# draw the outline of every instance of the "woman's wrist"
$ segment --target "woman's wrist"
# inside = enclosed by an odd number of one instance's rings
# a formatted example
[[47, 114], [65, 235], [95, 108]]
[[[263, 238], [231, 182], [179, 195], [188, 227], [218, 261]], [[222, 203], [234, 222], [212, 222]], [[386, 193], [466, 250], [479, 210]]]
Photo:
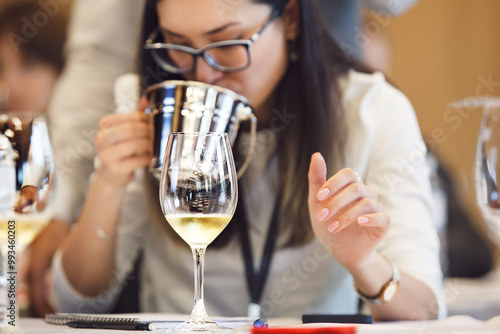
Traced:
[[100, 239], [107, 240], [109, 235], [113, 231], [116, 226], [111, 222], [116, 222], [120, 206], [122, 196], [125, 191], [125, 187], [115, 183], [108, 177], [97, 171], [94, 175], [90, 188], [87, 195], [87, 199], [81, 217], [85, 221], [89, 221], [85, 224], [91, 228], [92, 233], [91, 234], [100, 238]]
[[126, 186], [119, 182], [114, 181], [115, 178], [105, 174], [102, 170], [98, 169], [95, 173], [92, 182], [92, 186], [96, 186], [102, 191], [110, 195], [121, 195], [125, 189]]
[[393, 274], [392, 266], [387, 260], [387, 259], [376, 252], [373, 252], [361, 263], [353, 267], [348, 269], [353, 277], [354, 282], [358, 290], [365, 296], [377, 296], [380, 292], [383, 286], [392, 278]]

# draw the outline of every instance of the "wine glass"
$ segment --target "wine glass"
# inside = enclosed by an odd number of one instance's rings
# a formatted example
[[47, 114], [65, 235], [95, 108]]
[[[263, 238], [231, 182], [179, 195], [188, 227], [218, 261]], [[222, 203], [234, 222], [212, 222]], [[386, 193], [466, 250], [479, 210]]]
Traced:
[[206, 247], [218, 236], [231, 220], [236, 207], [238, 194], [236, 172], [229, 139], [227, 133], [170, 133], [168, 140], [160, 182], [160, 201], [163, 212], [167, 221], [179, 235], [191, 248], [195, 265], [194, 269], [195, 293], [193, 309], [189, 319], [173, 330], [177, 332], [198, 331], [221, 331], [226, 329], [218, 325], [208, 317], [204, 307], [203, 288], [204, 259]]
[[53, 185], [54, 167], [46, 120], [43, 115], [23, 112], [2, 112], [0, 114], [0, 253], [3, 261], [0, 267], [0, 289], [8, 292], [7, 309], [3, 307], [5, 301], [1, 300], [0, 318], [0, 332], [19, 332], [19, 306], [16, 301], [17, 289], [19, 256], [25, 248], [50, 218], [52, 208], [50, 199], [51, 189]]
[[476, 198], [481, 212], [491, 233], [489, 233], [490, 237], [495, 244], [500, 244], [500, 99], [490, 99], [482, 101], [483, 115], [478, 137], [474, 170]]

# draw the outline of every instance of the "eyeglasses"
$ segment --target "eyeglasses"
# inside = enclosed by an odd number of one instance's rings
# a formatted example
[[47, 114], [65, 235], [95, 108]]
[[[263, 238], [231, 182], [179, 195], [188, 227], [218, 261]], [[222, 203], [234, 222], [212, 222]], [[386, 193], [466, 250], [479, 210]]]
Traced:
[[261, 36], [263, 32], [274, 20], [280, 13], [280, 9], [275, 9], [271, 14], [269, 18], [259, 31], [252, 35], [250, 39], [242, 39], [221, 41], [210, 44], [200, 49], [195, 49], [184, 45], [154, 42], [159, 34], [159, 28], [155, 29], [146, 42], [144, 48], [150, 51], [155, 61], [166, 71], [176, 74], [186, 74], [194, 71], [196, 64], [196, 58], [201, 55], [210, 66], [219, 71], [226, 72], [234, 72], [241, 71], [249, 67], [251, 62], [251, 57], [250, 46]]

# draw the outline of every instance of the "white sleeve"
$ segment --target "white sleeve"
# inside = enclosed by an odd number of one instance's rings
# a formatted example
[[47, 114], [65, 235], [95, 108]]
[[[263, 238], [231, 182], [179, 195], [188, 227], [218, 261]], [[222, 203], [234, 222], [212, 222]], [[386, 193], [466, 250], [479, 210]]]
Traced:
[[371, 159], [369, 172], [367, 176], [367, 183], [375, 186], [379, 191], [379, 199], [391, 216], [391, 228], [379, 248], [380, 253], [392, 260], [403, 272], [424, 283], [432, 290], [436, 297], [437, 304], [427, 306], [434, 309], [419, 310], [422, 318], [425, 312], [438, 311], [439, 317], [443, 318], [446, 314], [446, 308], [442, 292], [442, 273], [439, 260], [440, 246], [435, 225], [433, 221], [434, 211], [430, 181], [430, 171], [426, 157], [426, 149], [413, 108], [407, 98], [399, 91], [390, 87], [387, 92], [372, 102], [372, 107], [384, 110], [384, 116], [378, 124], [377, 134], [373, 139], [373, 149], [375, 153]]
[[361, 4], [371, 9], [380, 13], [384, 13], [393, 16], [398, 16], [403, 14], [413, 7], [419, 0], [361, 0]]
[[[34, 150], [29, 149], [28, 156], [27, 164], [23, 166], [23, 171], [24, 175], [22, 187], [27, 186], [32, 186], [36, 188], [40, 188], [44, 178], [48, 175], [48, 171], [44, 164], [36, 163], [34, 161], [32, 154]], [[38, 152], [43, 152], [42, 150]]]
[[378, 191], [378, 199], [391, 218], [391, 226], [386, 236], [379, 246], [378, 251], [396, 264], [403, 272], [427, 285], [435, 294], [437, 303], [417, 312], [416, 317], [423, 316], [426, 311], [437, 311], [441, 319], [446, 313], [442, 287], [442, 273], [439, 259], [440, 247], [433, 215], [434, 207], [430, 179], [430, 169], [427, 163], [425, 146], [413, 108], [407, 98], [399, 91], [388, 84], [381, 73], [370, 75], [351, 72], [348, 76], [349, 85], [345, 94], [348, 98], [347, 105], [350, 135], [348, 150], [355, 157], [351, 165], [359, 170], [365, 183]]
[[62, 266], [62, 254], [59, 250], [55, 255], [52, 262], [51, 270], [54, 289], [54, 294], [56, 306], [56, 310], [59, 312], [78, 313], [105, 313], [111, 310], [119, 294], [119, 282], [117, 281], [107, 290], [95, 297], [87, 297], [75, 290], [69, 282]]
[[49, 109], [51, 124], [51, 133], [55, 155], [56, 164], [61, 181], [56, 192], [56, 209], [55, 216], [65, 221], [74, 222], [83, 201], [88, 185], [89, 176], [93, 170], [93, 162], [95, 154], [94, 140], [99, 120], [106, 114], [113, 112], [113, 86], [116, 79], [122, 74], [135, 71], [142, 17], [145, 0], [75, 0], [66, 49], [67, 57], [66, 66], [57, 84]]

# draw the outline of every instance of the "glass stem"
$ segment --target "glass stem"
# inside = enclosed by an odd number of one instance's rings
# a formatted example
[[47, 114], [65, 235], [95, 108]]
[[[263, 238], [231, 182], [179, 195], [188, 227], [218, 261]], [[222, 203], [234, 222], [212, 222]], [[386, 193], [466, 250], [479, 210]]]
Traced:
[[194, 261], [194, 306], [190, 317], [192, 321], [203, 321], [208, 319], [204, 304], [204, 262], [206, 247], [202, 248], [192, 248], [193, 257]]

